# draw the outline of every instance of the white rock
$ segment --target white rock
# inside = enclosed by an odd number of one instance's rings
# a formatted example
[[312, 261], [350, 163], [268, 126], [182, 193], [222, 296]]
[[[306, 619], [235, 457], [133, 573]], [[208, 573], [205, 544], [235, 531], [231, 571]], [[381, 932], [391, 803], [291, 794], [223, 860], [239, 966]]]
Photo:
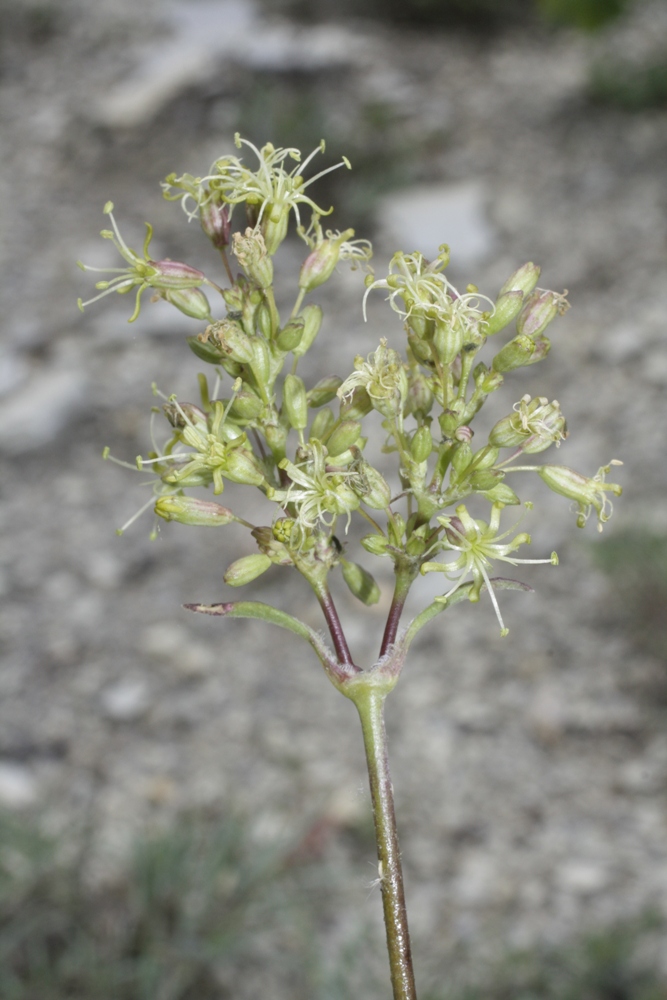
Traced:
[[2, 401], [0, 405], [0, 450], [10, 454], [20, 454], [40, 447], [55, 439], [74, 416], [82, 410], [87, 396], [87, 384], [82, 372], [68, 370], [64, 371], [45, 371], [33, 375], [25, 385]]
[[595, 862], [583, 860], [571, 860], [558, 867], [556, 878], [560, 888], [578, 895], [589, 895], [604, 889], [609, 883], [609, 873], [605, 868]]
[[128, 679], [120, 681], [106, 689], [101, 696], [101, 703], [104, 714], [111, 720], [124, 722], [133, 721], [139, 718], [148, 710], [150, 703], [150, 696], [147, 684], [141, 679]]
[[8, 808], [24, 808], [33, 804], [37, 797], [37, 784], [34, 777], [25, 766], [3, 761], [0, 765], [0, 804]]
[[480, 182], [471, 181], [459, 184], [438, 184], [421, 186], [395, 191], [381, 200], [378, 210], [383, 239], [389, 245], [402, 248], [407, 252], [419, 249], [429, 260], [437, 256], [439, 246], [445, 242], [450, 246], [453, 264], [457, 268], [475, 264], [486, 258], [494, 248], [495, 236], [485, 210], [485, 188]]

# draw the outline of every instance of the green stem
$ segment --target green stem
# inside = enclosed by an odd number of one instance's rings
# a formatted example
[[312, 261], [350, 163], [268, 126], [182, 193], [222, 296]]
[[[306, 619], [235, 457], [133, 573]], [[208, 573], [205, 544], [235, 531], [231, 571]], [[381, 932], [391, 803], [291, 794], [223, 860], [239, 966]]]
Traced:
[[360, 716], [368, 769], [376, 835], [379, 872], [394, 1000], [416, 1000], [416, 995], [401, 863], [393, 798], [393, 790], [389, 769], [386, 732], [384, 722], [384, 701], [387, 693], [363, 687], [358, 690], [353, 699]]

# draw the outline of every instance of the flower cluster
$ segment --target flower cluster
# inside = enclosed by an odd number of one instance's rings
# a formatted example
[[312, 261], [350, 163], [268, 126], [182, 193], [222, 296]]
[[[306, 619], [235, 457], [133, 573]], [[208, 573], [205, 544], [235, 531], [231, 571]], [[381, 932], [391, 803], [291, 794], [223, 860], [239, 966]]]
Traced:
[[[259, 149], [237, 136], [237, 148], [246, 147], [258, 161], [251, 167], [236, 155], [218, 158], [205, 177], [171, 175], [163, 186], [166, 199], [180, 200], [191, 218], [197, 214], [227, 276], [211, 278], [186, 264], [149, 258], [150, 225], [141, 257], [123, 242], [109, 204], [105, 208], [113, 228], [101, 234], [112, 241], [127, 264], [110, 281], [98, 281], [99, 297], [137, 290], [132, 321], [138, 317], [142, 292], [149, 288], [204, 326], [186, 339], [191, 351], [213, 372], [213, 381], [201, 374], [197, 404], [163, 396], [162, 412], [169, 426], [169, 437], [136, 465], [153, 475], [155, 512], [161, 520], [208, 527], [236, 524], [248, 530], [254, 550], [228, 568], [224, 580], [234, 588], [250, 582], [274, 565], [298, 570], [314, 589], [329, 625], [339, 662], [348, 664], [349, 656], [329, 590], [328, 575], [339, 567], [346, 585], [365, 603], [377, 601], [380, 591], [368, 571], [346, 557], [346, 531], [352, 516], [364, 518], [373, 529], [361, 542], [367, 553], [393, 561], [397, 587], [382, 651], [396, 643], [399, 615], [410, 586], [420, 573], [442, 572], [451, 583], [433, 605], [434, 613], [464, 597], [476, 602], [488, 590], [503, 636], [507, 632], [494, 591], [513, 583], [493, 576], [495, 564], [558, 563], [555, 557], [522, 559], [514, 554], [531, 540], [528, 534], [499, 529], [503, 508], [521, 503], [513, 474], [535, 472], [543, 484], [574, 503], [579, 527], [595, 512], [600, 529], [612, 512], [610, 496], [619, 496], [621, 487], [604, 481], [614, 461], [589, 478], [563, 465], [521, 465], [522, 456], [535, 456], [565, 440], [568, 428], [557, 401], [525, 395], [495, 422], [485, 442], [473, 445], [472, 423], [481, 408], [515, 370], [541, 362], [551, 349], [545, 330], [568, 306], [565, 295], [538, 287], [540, 268], [529, 262], [518, 269], [492, 299], [470, 284], [458, 291], [445, 275], [450, 253], [445, 244], [431, 263], [419, 253], [395, 253], [383, 278], [370, 272], [371, 245], [348, 229], [323, 231], [319, 219], [327, 213], [307, 192], [324, 173], [350, 163], [344, 159], [306, 180], [304, 174], [322, 144], [302, 162], [300, 151], [266, 145]], [[383, 290], [403, 325], [406, 341], [403, 353], [384, 340], [367, 356], [356, 356], [352, 372], [333, 372], [309, 387], [298, 373], [299, 360], [314, 345], [322, 324], [322, 308], [306, 299], [329, 279], [343, 260], [368, 271], [362, 310], [373, 290]], [[308, 250], [295, 280], [293, 309], [282, 318], [274, 296], [274, 255], [287, 234], [291, 216]], [[228, 480], [261, 490], [267, 502], [266, 524], [254, 525], [220, 504], [190, 496], [189, 489], [205, 487], [221, 495]], [[394, 481], [364, 458], [370, 412], [380, 413], [385, 440], [383, 451], [395, 457]], [[516, 330], [482, 361], [487, 342], [512, 324]], [[221, 312], [209, 305], [204, 286], [221, 294]], [[486, 521], [469, 511], [482, 501], [491, 504]], [[246, 205], [242, 224], [234, 226], [238, 205]], [[307, 229], [301, 224], [301, 211], [313, 213]]]

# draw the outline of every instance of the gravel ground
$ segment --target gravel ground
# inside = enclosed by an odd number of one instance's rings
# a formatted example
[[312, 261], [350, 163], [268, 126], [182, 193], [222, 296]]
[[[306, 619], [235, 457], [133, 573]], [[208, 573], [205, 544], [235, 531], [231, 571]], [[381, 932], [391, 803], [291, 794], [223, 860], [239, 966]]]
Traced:
[[[356, 867], [353, 879], [336, 830], [365, 823], [369, 806], [357, 723], [349, 704], [336, 696], [309, 652], [266, 626], [194, 618], [179, 609], [182, 602], [222, 598], [222, 569], [248, 547], [230, 528], [219, 550], [202, 532], [171, 525], [152, 543], [144, 520], [119, 540], [112, 531], [141, 504], [133, 476], [99, 460], [103, 444], [129, 460], [146, 446], [151, 381], [188, 398], [198, 366], [181, 341], [198, 327], [156, 305], [128, 328], [128, 300], [110, 299], [81, 317], [73, 304], [89, 288], [72, 261], [106, 261], [97, 235], [104, 200], [113, 198], [125, 231], [137, 239], [144, 216], [155, 222], [160, 252], [199, 263], [203, 248], [176, 208], [160, 201], [157, 181], [172, 169], [198, 170], [231, 145], [231, 129], [253, 86], [312, 90], [321, 108], [321, 133], [350, 134], [362, 148], [364, 121], [379, 104], [392, 113], [379, 133], [419, 154], [405, 176], [407, 190], [384, 196], [375, 217], [380, 261], [396, 249], [387, 240], [405, 221], [396, 211], [426, 184], [446, 201], [454, 185], [475, 185], [471, 221], [484, 229], [459, 276], [492, 294], [520, 261], [538, 260], [548, 287], [569, 289], [573, 308], [560, 325], [549, 362], [516, 378], [516, 399], [527, 389], [560, 400], [572, 433], [558, 459], [592, 473], [612, 457], [622, 458], [625, 493], [608, 531], [639, 525], [667, 531], [663, 465], [667, 363], [665, 315], [667, 112], [624, 113], [592, 108], [585, 99], [586, 70], [595, 54], [667, 41], [667, 8], [647, 2], [597, 40], [514, 31], [494, 41], [375, 28], [364, 22], [296, 29], [273, 21], [258, 35], [248, 6], [227, 5], [238, 21], [227, 52], [217, 34], [204, 59], [185, 18], [175, 47], [164, 4], [68, 0], [40, 21], [30, 6], [5, 9], [0, 88], [3, 340], [0, 357], [0, 442], [2, 473], [0, 799], [6, 807], [34, 812], [55, 832], [87, 812], [97, 829], [93, 878], [114, 870], [138, 831], [190, 808], [225, 809], [230, 801], [253, 818], [253, 835], [265, 840], [331, 817], [330, 854], [349, 883], [339, 920], [379, 923], [379, 897], [365, 888], [373, 868]], [[433, 956], [558, 939], [653, 907], [667, 915], [667, 732], [664, 706], [649, 696], [662, 665], [637, 654], [609, 616], [609, 593], [563, 500], [536, 490], [533, 498], [550, 519], [533, 528], [535, 548], [559, 549], [561, 568], [526, 575], [538, 592], [505, 598], [511, 635], [501, 643], [489, 605], [459, 607], [422, 636], [388, 709], [394, 776], [414, 933], [420, 954]], [[384, 333], [398, 345], [401, 331], [378, 295], [363, 326], [360, 275], [340, 274], [319, 298], [328, 313], [317, 370], [345, 375], [355, 352], [370, 352]], [[370, 662], [390, 596], [384, 579], [381, 605], [361, 615], [351, 597], [339, 596], [355, 654]], [[318, 613], [297, 580], [275, 571], [256, 586], [256, 598], [294, 608], [319, 629]], [[286, 274], [300, 261], [300, 247], [289, 245], [281, 257]], [[170, 79], [158, 55], [181, 53]], [[280, 144], [279, 117], [266, 123], [266, 137]]]

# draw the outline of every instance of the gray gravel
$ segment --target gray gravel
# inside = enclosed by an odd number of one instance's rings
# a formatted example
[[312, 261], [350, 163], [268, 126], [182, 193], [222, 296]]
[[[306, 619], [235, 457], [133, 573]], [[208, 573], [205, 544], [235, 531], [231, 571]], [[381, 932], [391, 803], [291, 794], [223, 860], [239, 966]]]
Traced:
[[[232, 528], [214, 546], [205, 532], [167, 525], [152, 544], [146, 518], [119, 540], [113, 532], [141, 503], [140, 479], [99, 460], [103, 444], [130, 460], [146, 446], [151, 381], [188, 398], [198, 366], [181, 341], [197, 324], [148, 303], [138, 323], [127, 327], [128, 300], [115, 297], [80, 316], [73, 303], [89, 286], [72, 262], [103, 260], [98, 232], [104, 200], [114, 198], [124, 231], [137, 240], [145, 216], [155, 223], [161, 253], [205, 261], [205, 248], [174, 206], [161, 202], [157, 181], [171, 169], [204, 169], [213, 154], [231, 147], [230, 123], [252, 70], [267, 79], [297, 70], [323, 97], [323, 126], [353, 127], [373, 99], [392, 107], [408, 144], [423, 139], [409, 189], [380, 201], [378, 257], [387, 260], [394, 248], [387, 235], [414, 225], [414, 186], [435, 185], [434, 215], [463, 182], [474, 192], [470, 225], [481, 226], [454, 275], [492, 294], [520, 261], [536, 259], [550, 288], [568, 287], [573, 308], [559, 325], [549, 362], [516, 377], [515, 396], [504, 395], [503, 411], [526, 390], [559, 399], [572, 432], [558, 459], [592, 473], [612, 457], [622, 458], [625, 494], [607, 531], [638, 524], [667, 531], [664, 455], [667, 285], [666, 201], [667, 113], [593, 110], [583, 97], [588, 63], [597, 52], [667, 40], [664, 4], [639, 3], [632, 17], [593, 42], [576, 36], [510, 33], [490, 46], [467, 38], [377, 30], [365, 22], [304, 29], [273, 25], [271, 59], [258, 69], [257, 44], [238, 42], [234, 57], [210, 44], [206, 63], [167, 82], [155, 52], [174, 42], [165, 4], [71, 0], [59, 6], [62, 28], [48, 41], [5, 44], [0, 95], [3, 339], [0, 357], [0, 438], [4, 542], [1, 555], [0, 801], [7, 808], [35, 811], [50, 830], [61, 830], [89, 810], [97, 831], [91, 878], [103, 878], [120, 865], [135, 834], [190, 807], [225, 809], [230, 801], [253, 817], [253, 835], [261, 840], [293, 832], [328, 814], [340, 828], [364, 824], [369, 807], [357, 723], [350, 705], [335, 694], [309, 652], [267, 626], [193, 618], [179, 609], [182, 602], [223, 598], [222, 571], [249, 546]], [[644, 694], [663, 666], [638, 655], [609, 619], [607, 583], [593, 567], [566, 501], [536, 489], [532, 498], [551, 520], [533, 526], [535, 549], [559, 549], [561, 567], [526, 574], [537, 594], [504, 597], [510, 636], [501, 642], [490, 606], [458, 606], [421, 638], [388, 709], [393, 767], [415, 937], [435, 969], [442, 954], [564, 939], [587, 927], [655, 908], [667, 915], [667, 734], [664, 709]], [[329, 311], [317, 371], [345, 375], [355, 352], [368, 353], [383, 333], [398, 345], [401, 331], [378, 295], [362, 324], [360, 275], [340, 274], [319, 298]], [[332, 833], [331, 851], [349, 885], [339, 921], [379, 924], [379, 896], [364, 887], [374, 869], [350, 868]], [[382, 603], [363, 615], [341, 591], [340, 601], [359, 660], [370, 662], [390, 599], [384, 578]], [[293, 609], [319, 629], [317, 611], [297, 579], [275, 570], [255, 587], [256, 597]], [[286, 270], [300, 260], [299, 246], [282, 254]]]

